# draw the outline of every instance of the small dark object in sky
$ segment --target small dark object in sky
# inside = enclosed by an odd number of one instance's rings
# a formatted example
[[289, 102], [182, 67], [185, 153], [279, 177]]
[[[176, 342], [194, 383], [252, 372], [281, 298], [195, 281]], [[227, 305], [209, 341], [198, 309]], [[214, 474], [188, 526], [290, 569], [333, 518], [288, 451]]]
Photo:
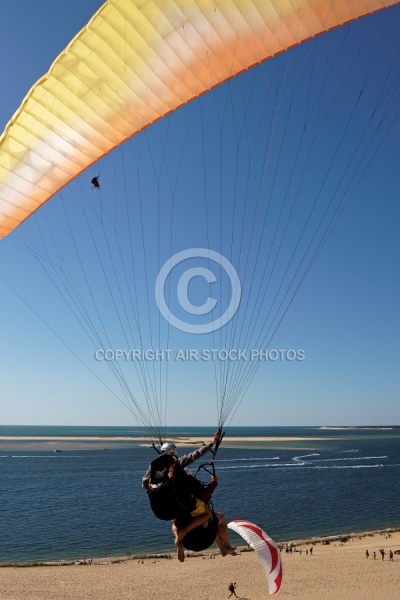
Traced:
[[96, 176], [91, 179], [92, 186], [92, 190], [93, 188], [97, 189], [100, 189], [100, 185], [98, 180], [99, 178], [99, 176]]

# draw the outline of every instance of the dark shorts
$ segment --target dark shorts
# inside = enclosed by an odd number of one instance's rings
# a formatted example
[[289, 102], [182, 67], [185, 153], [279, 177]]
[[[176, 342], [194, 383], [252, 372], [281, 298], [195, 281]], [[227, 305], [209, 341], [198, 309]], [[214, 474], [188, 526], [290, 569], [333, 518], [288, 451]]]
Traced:
[[213, 516], [208, 522], [206, 527], [201, 526], [194, 529], [187, 534], [183, 540], [183, 545], [187, 550], [200, 551], [207, 549], [214, 543], [216, 537], [218, 526], [218, 518], [214, 513]]

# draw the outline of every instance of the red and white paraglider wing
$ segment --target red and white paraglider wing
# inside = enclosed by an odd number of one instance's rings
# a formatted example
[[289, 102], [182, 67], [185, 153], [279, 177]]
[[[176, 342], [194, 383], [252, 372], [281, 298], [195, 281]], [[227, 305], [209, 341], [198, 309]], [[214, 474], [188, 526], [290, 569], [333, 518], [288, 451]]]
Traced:
[[248, 521], [242, 520], [236, 520], [228, 523], [228, 528], [236, 532], [255, 550], [261, 562], [266, 575], [269, 590], [269, 594], [275, 594], [279, 592], [282, 584], [282, 566], [280, 552], [275, 543], [260, 527]]

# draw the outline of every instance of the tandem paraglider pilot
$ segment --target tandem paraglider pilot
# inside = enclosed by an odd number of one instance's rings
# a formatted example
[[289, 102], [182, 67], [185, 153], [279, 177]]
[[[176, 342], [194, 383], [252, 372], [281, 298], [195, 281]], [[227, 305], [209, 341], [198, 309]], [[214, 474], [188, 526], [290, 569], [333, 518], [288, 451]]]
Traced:
[[[148, 494], [152, 510], [157, 517], [163, 520], [173, 520], [172, 528], [178, 553], [179, 560], [183, 563], [184, 555], [183, 540], [191, 531], [204, 525], [214, 516], [211, 509], [206, 503], [204, 496], [199, 490], [200, 482], [187, 471], [187, 467], [218, 445], [221, 440], [221, 433], [217, 431], [212, 442], [205, 444], [193, 452], [178, 458], [175, 444], [166, 441], [161, 447], [159, 457], [152, 462], [142, 480], [142, 487]], [[214, 479], [211, 486], [212, 490], [217, 486]], [[228, 553], [231, 548], [228, 541], [227, 547]]]

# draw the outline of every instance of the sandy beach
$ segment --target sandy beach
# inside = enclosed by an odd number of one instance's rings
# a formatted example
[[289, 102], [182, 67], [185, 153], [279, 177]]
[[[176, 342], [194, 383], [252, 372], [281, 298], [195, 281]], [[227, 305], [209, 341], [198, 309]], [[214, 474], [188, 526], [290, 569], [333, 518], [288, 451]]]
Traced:
[[[215, 600], [228, 598], [228, 584], [234, 580], [237, 585], [236, 591], [239, 599], [260, 600], [268, 596], [266, 581], [256, 553], [242, 551], [238, 556], [222, 558], [218, 553], [213, 560], [209, 554], [187, 558], [182, 565], [175, 557], [171, 559], [150, 557], [145, 559], [133, 558], [119, 562], [94, 561], [90, 565], [44, 566], [24, 568], [18, 567], [5, 567], [0, 570], [0, 600], [156, 600], [160, 599], [181, 600]], [[319, 543], [304, 543], [296, 547], [302, 552], [282, 553], [284, 572], [284, 581], [279, 597], [283, 599], [317, 600], [396, 600], [400, 597], [400, 555], [394, 555], [393, 561], [389, 561], [389, 551], [400, 549], [400, 532], [393, 532], [390, 538], [383, 532], [352, 538], [342, 544], [338, 541], [331, 541], [330, 545]], [[386, 553], [383, 561], [379, 551], [382, 547]], [[366, 549], [371, 555], [366, 559]], [[312, 547], [313, 553], [306, 553]]]

